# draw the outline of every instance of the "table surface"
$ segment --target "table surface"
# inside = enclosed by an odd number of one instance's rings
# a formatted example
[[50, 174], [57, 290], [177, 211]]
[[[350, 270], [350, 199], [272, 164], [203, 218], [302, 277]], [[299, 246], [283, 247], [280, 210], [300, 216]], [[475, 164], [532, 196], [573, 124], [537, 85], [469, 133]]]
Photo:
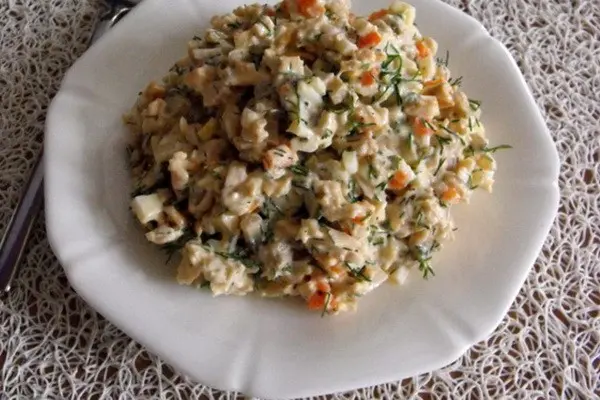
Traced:
[[[464, 356], [443, 369], [397, 382], [334, 395], [338, 399], [375, 398], [479, 399], [488, 398], [591, 399], [600, 397], [600, 20], [599, 0], [449, 0], [448, 2], [480, 20], [491, 33], [509, 48], [525, 77], [544, 116], [558, 148], [562, 165], [560, 174], [561, 206], [541, 253], [526, 282], [504, 320], [488, 340], [476, 344]], [[190, 381], [135, 342], [85, 304], [70, 287], [48, 244], [41, 215], [36, 223], [19, 276], [11, 293], [0, 306], [0, 399], [118, 399], [177, 398], [236, 399], [239, 394], [221, 392]], [[99, 0], [0, 0], [0, 234], [4, 230], [41, 145], [46, 110], [66, 70], [85, 50], [90, 33], [105, 5]]]

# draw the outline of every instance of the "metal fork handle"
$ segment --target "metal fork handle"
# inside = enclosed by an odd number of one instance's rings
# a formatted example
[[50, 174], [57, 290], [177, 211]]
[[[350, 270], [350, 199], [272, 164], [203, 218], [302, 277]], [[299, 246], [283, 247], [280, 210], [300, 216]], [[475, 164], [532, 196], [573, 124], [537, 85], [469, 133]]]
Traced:
[[[43, 149], [26, 184], [26, 187], [12, 215], [0, 244], [0, 295], [9, 291], [11, 283], [16, 274], [19, 265], [24, 254], [25, 247], [35, 220], [44, 202], [43, 189]], [[90, 46], [113, 26], [135, 5], [130, 2], [123, 2], [119, 4], [113, 4], [110, 9], [101, 19], [96, 26], [89, 42]]]
[[98, 23], [95, 28], [90, 40], [90, 44], [92, 44], [98, 40], [102, 36], [111, 28], [123, 17], [130, 11], [133, 6], [128, 3], [130, 2], [125, 2], [121, 4], [112, 5], [107, 13], [103, 15]]
[[35, 165], [32, 173], [26, 185], [26, 188], [20, 199], [18, 204], [12, 215], [0, 244], [0, 288], [5, 292], [10, 291], [10, 284], [15, 275], [17, 270], [17, 266], [20, 262], [24, 252], [26, 243], [38, 213], [42, 206], [43, 202], [43, 155], [40, 156]]

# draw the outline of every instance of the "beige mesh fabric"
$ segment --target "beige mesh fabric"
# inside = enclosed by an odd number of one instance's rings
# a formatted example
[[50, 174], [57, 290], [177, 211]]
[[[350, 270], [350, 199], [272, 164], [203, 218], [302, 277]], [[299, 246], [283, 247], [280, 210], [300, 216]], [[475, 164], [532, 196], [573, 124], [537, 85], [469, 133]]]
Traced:
[[[449, 2], [483, 22], [492, 35], [507, 45], [519, 64], [556, 141], [561, 159], [561, 208], [536, 265], [503, 322], [488, 340], [474, 346], [468, 353], [446, 368], [399, 382], [333, 395], [337, 399], [379, 398], [476, 399], [591, 399], [600, 397], [600, 19], [599, 0], [490, 0]], [[0, 308], [0, 399], [123, 399], [174, 398], [236, 399], [238, 394], [219, 392], [187, 380], [90, 309], [69, 287], [63, 271], [50, 250], [42, 222], [37, 222], [22, 269], [12, 293]], [[65, 71], [82, 52], [102, 6], [101, 0], [0, 0], [0, 233], [4, 229], [40, 146], [46, 109]]]

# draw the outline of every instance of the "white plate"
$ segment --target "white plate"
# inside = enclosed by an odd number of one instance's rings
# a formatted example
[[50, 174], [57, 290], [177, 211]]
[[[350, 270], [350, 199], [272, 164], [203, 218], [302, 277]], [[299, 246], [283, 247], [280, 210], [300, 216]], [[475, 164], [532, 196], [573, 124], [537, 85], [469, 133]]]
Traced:
[[[471, 205], [456, 207], [457, 239], [433, 259], [437, 277], [426, 282], [414, 274], [403, 288], [387, 285], [362, 299], [357, 313], [323, 318], [292, 301], [230, 297], [212, 298], [208, 293], [176, 285], [171, 268], [164, 265], [165, 255], [146, 242], [128, 212], [129, 185], [120, 115], [132, 105], [139, 90], [149, 81], [160, 77], [184, 53], [187, 40], [205, 28], [211, 15], [227, 12], [240, 4], [237, 0], [168, 0], [146, 0], [71, 67], [48, 113], [45, 148], [46, 164], [46, 214], [49, 239], [74, 288], [92, 306], [132, 337], [193, 378], [216, 388], [235, 390], [256, 396], [273, 398], [306, 396], [361, 387], [395, 380], [441, 367], [459, 357], [467, 348], [490, 334], [506, 312], [534, 262], [551, 225], [558, 203], [558, 156], [545, 124], [519, 71], [506, 49], [472, 18], [436, 0], [414, 0], [420, 30], [439, 41], [441, 54], [450, 50], [450, 66], [457, 76], [463, 75], [467, 94], [483, 101], [483, 117], [493, 144], [508, 143], [515, 148], [496, 154], [499, 166], [494, 194], [476, 193]], [[355, 11], [364, 14], [390, 4], [385, 0], [355, 3]]]

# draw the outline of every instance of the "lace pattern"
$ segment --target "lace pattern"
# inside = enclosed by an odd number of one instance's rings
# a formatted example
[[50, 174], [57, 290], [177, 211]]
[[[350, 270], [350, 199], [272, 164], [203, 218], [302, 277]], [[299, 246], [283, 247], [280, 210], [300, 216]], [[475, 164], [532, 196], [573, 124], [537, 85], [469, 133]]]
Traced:
[[[446, 0], [483, 22], [492, 35], [505, 43], [519, 64], [554, 137], [561, 157], [561, 204], [558, 216], [534, 268], [505, 319], [489, 339], [472, 347], [464, 356], [445, 368], [398, 382], [330, 396], [336, 399], [380, 398], [391, 399], [500, 399], [594, 399], [600, 395], [600, 199], [600, 4], [595, 0], [550, 1], [536, 0]], [[28, 245], [24, 265], [9, 297], [0, 306], [0, 399], [189, 399], [237, 399], [240, 394], [220, 392], [190, 381], [128, 337], [86, 305], [69, 286], [61, 268], [49, 248], [41, 214]], [[82, 52], [103, 6], [102, 0], [1, 0], [0, 5], [0, 233], [4, 230], [41, 145], [46, 109], [66, 70]]]

